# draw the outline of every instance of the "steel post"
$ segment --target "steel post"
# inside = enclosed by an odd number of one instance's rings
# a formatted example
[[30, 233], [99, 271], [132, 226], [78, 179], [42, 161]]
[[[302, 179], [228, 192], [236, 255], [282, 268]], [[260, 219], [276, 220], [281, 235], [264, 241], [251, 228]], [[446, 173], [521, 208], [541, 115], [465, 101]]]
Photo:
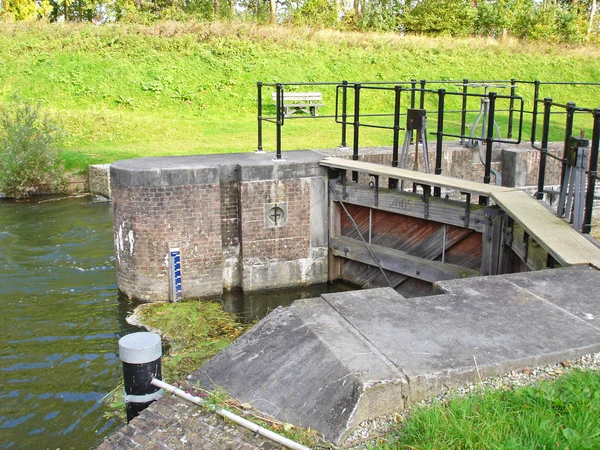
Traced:
[[262, 87], [263, 83], [259, 81], [257, 84], [257, 111], [258, 133], [258, 144], [257, 151], [260, 152], [264, 151], [263, 148], [263, 141], [262, 118]]
[[593, 110], [594, 123], [593, 127], [591, 153], [588, 172], [587, 195], [586, 193], [585, 209], [583, 229], [583, 233], [590, 233], [592, 226], [592, 214], [595, 192], [595, 188], [598, 164], [598, 159], [600, 140], [600, 108]]
[[542, 138], [540, 159], [538, 177], [538, 185], [536, 195], [537, 200], [543, 200], [546, 164], [548, 148], [548, 140], [552, 102], [552, 98], [545, 98], [544, 101], [543, 132]]
[[[400, 124], [400, 115], [401, 97], [402, 87], [398, 85], [394, 87], [395, 96], [394, 109], [393, 141], [392, 167], [398, 167], [399, 138]], [[397, 189], [398, 185], [398, 180], [396, 179], [390, 178], [388, 182], [388, 187], [391, 189]]]
[[[434, 173], [439, 176], [442, 172], [441, 166], [442, 164], [443, 140], [444, 116], [444, 112], [446, 89], [438, 89], [438, 114], [437, 121], [436, 144], [436, 153], [435, 166]], [[441, 196], [441, 191], [440, 187], [434, 187], [434, 196], [439, 197]]]
[[[354, 124], [353, 155], [353, 160], [356, 161], [359, 159], [359, 129], [360, 123], [359, 119], [360, 113], [360, 94], [361, 84], [354, 84], [354, 119], [353, 126]], [[352, 175], [352, 181], [358, 182], [358, 172], [353, 170]]]

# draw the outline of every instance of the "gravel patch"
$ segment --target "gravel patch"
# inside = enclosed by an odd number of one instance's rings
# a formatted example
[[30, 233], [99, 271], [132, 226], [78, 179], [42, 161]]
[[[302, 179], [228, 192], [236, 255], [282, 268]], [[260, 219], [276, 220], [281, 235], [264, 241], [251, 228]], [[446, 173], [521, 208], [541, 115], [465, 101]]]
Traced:
[[[530, 386], [542, 381], [553, 380], [574, 369], [600, 370], [600, 353], [586, 355], [576, 360], [565, 360], [557, 364], [511, 372], [505, 375], [485, 379], [455, 388], [442, 393], [433, 398], [421, 401], [416, 405], [426, 405], [431, 404], [435, 401], [440, 402], [445, 402], [453, 398], [462, 397], [483, 389], [493, 389], [512, 390], [524, 386]], [[371, 445], [375, 445], [379, 439], [389, 432], [395, 429], [410, 416], [410, 408], [401, 414], [380, 417], [362, 422], [346, 439], [340, 447], [350, 449], [364, 449]]]

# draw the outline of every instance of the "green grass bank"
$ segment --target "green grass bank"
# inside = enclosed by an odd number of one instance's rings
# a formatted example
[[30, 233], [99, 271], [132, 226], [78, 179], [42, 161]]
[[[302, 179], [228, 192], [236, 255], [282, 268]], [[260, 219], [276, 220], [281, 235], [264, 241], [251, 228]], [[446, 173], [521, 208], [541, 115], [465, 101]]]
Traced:
[[[429, 80], [496, 79], [600, 81], [600, 48], [592, 45], [576, 46], [519, 42], [515, 40], [433, 38], [377, 33], [358, 33], [233, 23], [164, 22], [150, 26], [28, 23], [4, 24], [0, 29], [0, 104], [9, 105], [15, 94], [25, 98], [41, 99], [46, 107], [56, 114], [69, 134], [63, 153], [68, 170], [80, 170], [92, 163], [105, 163], [132, 157], [254, 151], [256, 147], [256, 81], [367, 81], [425, 79]], [[284, 149], [333, 147], [339, 144], [339, 128], [330, 121], [287, 121], [284, 130]], [[599, 88], [575, 92], [572, 88], [560, 87], [549, 93], [557, 101], [577, 100], [579, 105], [593, 107], [600, 105]], [[391, 133], [377, 130], [363, 135], [365, 144], [391, 145]], [[265, 127], [265, 148], [273, 151], [275, 143], [273, 125]], [[393, 99], [373, 96], [371, 108], [391, 105]], [[333, 113], [334, 95], [332, 91], [322, 114]], [[272, 110], [269, 91], [265, 91], [264, 99]]]

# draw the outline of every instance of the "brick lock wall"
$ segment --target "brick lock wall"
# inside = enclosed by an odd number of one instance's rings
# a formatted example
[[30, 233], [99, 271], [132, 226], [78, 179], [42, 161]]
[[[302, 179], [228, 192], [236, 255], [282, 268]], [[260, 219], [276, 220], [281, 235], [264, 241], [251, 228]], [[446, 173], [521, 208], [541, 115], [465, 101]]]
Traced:
[[221, 222], [221, 236], [223, 259], [223, 287], [230, 289], [240, 286], [241, 282], [241, 270], [240, 223], [240, 183], [237, 181], [225, 181], [221, 183], [220, 190]]
[[[241, 210], [243, 225], [242, 229], [243, 257], [244, 261], [261, 262], [290, 261], [309, 257], [310, 239], [310, 180], [306, 179], [289, 179], [246, 182], [241, 183]], [[265, 203], [282, 203], [287, 202], [288, 218], [286, 226], [269, 228], [265, 227]]]
[[222, 289], [222, 263], [220, 211], [221, 205], [219, 184], [207, 185], [161, 186], [152, 187], [129, 186], [113, 189], [115, 242], [118, 282], [120, 290], [128, 297], [146, 301], [165, 300], [169, 298], [168, 252], [171, 245], [181, 248], [182, 272], [182, 287], [184, 298], [192, 298], [220, 293]]

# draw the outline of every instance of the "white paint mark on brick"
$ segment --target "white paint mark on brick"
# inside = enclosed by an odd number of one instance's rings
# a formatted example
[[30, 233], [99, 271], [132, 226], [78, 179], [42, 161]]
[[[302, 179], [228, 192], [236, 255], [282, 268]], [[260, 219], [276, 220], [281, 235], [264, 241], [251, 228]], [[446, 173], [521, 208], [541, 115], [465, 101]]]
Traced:
[[130, 230], [128, 234], [128, 238], [130, 247], [130, 255], [133, 255], [134, 249], [134, 244], [135, 240], [133, 230]]

